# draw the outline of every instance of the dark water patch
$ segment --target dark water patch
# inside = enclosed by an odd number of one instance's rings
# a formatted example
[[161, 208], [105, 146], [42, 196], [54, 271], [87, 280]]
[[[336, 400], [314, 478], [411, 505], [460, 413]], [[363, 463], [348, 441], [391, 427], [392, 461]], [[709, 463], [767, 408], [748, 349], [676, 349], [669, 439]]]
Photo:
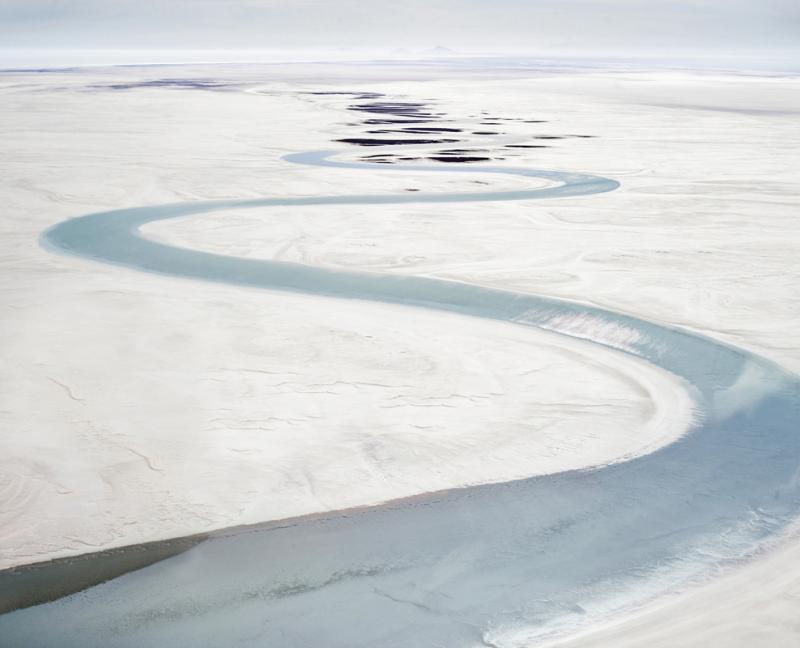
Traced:
[[405, 191], [410, 192], [416, 192], [421, 191], [417, 188], [406, 188]]
[[370, 134], [384, 134], [397, 133], [420, 134], [451, 133], [458, 133], [463, 132], [462, 129], [454, 128], [446, 128], [426, 127], [422, 128], [410, 127], [409, 128], [393, 129], [384, 129], [372, 130], [366, 131]]
[[371, 102], [351, 105], [347, 110], [382, 115], [389, 115], [397, 117], [436, 119], [445, 114], [437, 113], [427, 112], [428, 104], [417, 102]]
[[206, 533], [167, 541], [159, 541], [90, 553], [75, 557], [56, 559], [0, 571], [0, 614], [14, 610], [52, 601], [161, 561], [189, 550], [207, 539]]
[[367, 103], [355, 104], [348, 107], [349, 110], [372, 113], [381, 114], [387, 113], [391, 114], [400, 113], [418, 113], [427, 108], [427, 104], [422, 103], [402, 102], [373, 102]]
[[351, 107], [367, 110], [378, 109], [376, 110], [395, 109], [401, 109], [406, 110], [410, 109], [417, 110], [422, 108], [426, 108], [429, 104], [425, 102], [404, 102], [398, 101], [394, 102], [386, 101], [381, 102], [375, 102], [364, 104], [359, 104]]
[[522, 123], [547, 123], [547, 121], [545, 120], [522, 120]]
[[552, 148], [548, 145], [520, 144], [510, 144], [504, 146], [507, 148], [532, 149], [539, 148]]
[[393, 139], [371, 138], [342, 138], [334, 141], [361, 146], [377, 146], [400, 145], [415, 145], [432, 144], [457, 142], [460, 140], [454, 139]]
[[420, 159], [419, 157], [405, 156], [399, 156], [389, 153], [385, 153], [381, 154], [360, 156], [360, 160], [367, 162], [385, 162], [408, 161], [416, 161]]
[[473, 131], [472, 134], [475, 135], [500, 135], [501, 133], [493, 131]]
[[595, 138], [598, 136], [592, 135], [587, 135], [571, 134], [573, 135], [569, 135], [566, 137], [577, 138]]
[[439, 118], [438, 114], [432, 113], [411, 111], [405, 112], [397, 111], [399, 112], [388, 112], [383, 114], [388, 114], [393, 115], [398, 117], [415, 118], [424, 119], [427, 121], [436, 122]]
[[370, 119], [364, 120], [363, 125], [378, 125], [409, 124], [421, 124], [430, 123], [435, 120], [425, 119], [379, 119], [374, 118]]
[[457, 155], [462, 154], [485, 153], [489, 152], [489, 149], [484, 149], [478, 148], [476, 149], [448, 149], [439, 151], [440, 154], [453, 154]]
[[382, 97], [386, 96], [380, 93], [368, 92], [346, 91], [316, 91], [305, 93], [306, 94], [318, 96], [345, 96], [359, 100], [370, 100], [382, 98]]
[[423, 120], [429, 122], [434, 122], [438, 120], [438, 116], [432, 113], [418, 112], [402, 112], [399, 111], [395, 112], [387, 112], [383, 114], [391, 115], [396, 117], [409, 118], [415, 118]]
[[538, 136], [532, 136], [533, 139], [546, 140], [559, 140], [567, 138], [565, 136], [549, 135], [540, 135]]
[[415, 133], [454, 133], [463, 132], [463, 129], [458, 128], [446, 127], [412, 127], [400, 129], [404, 132]]
[[95, 84], [88, 87], [93, 90], [124, 90], [144, 88], [167, 88], [190, 89], [215, 90], [232, 87], [237, 87], [237, 84], [206, 80], [184, 79], [156, 79], [152, 80], [125, 83]]
[[490, 161], [491, 157], [479, 156], [471, 156], [439, 155], [434, 156], [429, 156], [428, 159], [431, 160], [448, 163], [468, 163]]

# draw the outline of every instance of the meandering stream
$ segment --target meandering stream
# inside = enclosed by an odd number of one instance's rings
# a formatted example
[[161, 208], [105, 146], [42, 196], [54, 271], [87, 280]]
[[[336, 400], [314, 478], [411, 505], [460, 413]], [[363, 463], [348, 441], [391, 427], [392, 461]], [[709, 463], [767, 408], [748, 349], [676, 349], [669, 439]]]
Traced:
[[[547, 180], [557, 184], [530, 190], [453, 194], [422, 193], [194, 202], [92, 214], [61, 223], [44, 234], [44, 243], [60, 252], [180, 278], [428, 308], [544, 328], [637, 355], [686, 381], [701, 418], [687, 435], [654, 453], [610, 466], [425, 495], [391, 504], [216, 534], [183, 553], [72, 596], [0, 616], [0, 645], [12, 647], [272, 646], [306, 648], [520, 646], [594, 620], [754, 552], [760, 542], [784, 529], [800, 512], [800, 384], [797, 378], [766, 360], [702, 336], [577, 303], [435, 279], [343, 271], [265, 260], [238, 258], [169, 246], [143, 237], [138, 230], [148, 222], [240, 208], [323, 205], [472, 202], [585, 196], [616, 189], [616, 181], [590, 175], [503, 167], [398, 166], [402, 170], [508, 174]], [[290, 162], [374, 170], [371, 164], [333, 162], [328, 151], [286, 156]]]

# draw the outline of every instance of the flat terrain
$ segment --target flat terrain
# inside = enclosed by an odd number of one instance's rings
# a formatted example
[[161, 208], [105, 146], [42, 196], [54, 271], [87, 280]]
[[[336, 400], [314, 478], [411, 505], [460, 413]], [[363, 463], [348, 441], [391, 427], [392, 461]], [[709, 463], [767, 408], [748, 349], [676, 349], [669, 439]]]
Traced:
[[[200, 199], [527, 188], [526, 180], [474, 173], [432, 174], [311, 168], [288, 164], [280, 156], [297, 151], [337, 148], [341, 159], [359, 159], [385, 150], [334, 141], [357, 134], [352, 96], [309, 92], [361, 91], [428, 105], [445, 116], [459, 143], [404, 145], [410, 157], [439, 158], [443, 146], [480, 152], [498, 164], [596, 173], [619, 180], [623, 187], [607, 195], [525, 203], [283, 208], [227, 211], [148, 225], [144, 235], [170, 244], [243, 257], [272, 258], [327, 267], [436, 277], [580, 301], [697, 331], [761, 354], [794, 371], [800, 370], [797, 212], [798, 86], [797, 79], [677, 74], [532, 74], [480, 81], [444, 71], [347, 69], [135, 68], [0, 76], [4, 270], [2, 280], [4, 378], [0, 407], [4, 434], [0, 463], [0, 567], [109, 547], [363, 504], [437, 490], [603, 464], [651, 451], [684, 433], [692, 421], [691, 400], [677, 379], [629, 357], [543, 332], [418, 310], [225, 287], [142, 274], [53, 254], [37, 245], [40, 232], [66, 218], [108, 209]], [[798, 592], [797, 546], [790, 544], [741, 571], [770, 582], [763, 588], [738, 587], [735, 573], [622, 627], [632, 646], [652, 641], [703, 645], [794, 646], [800, 631], [790, 618]], [[693, 612], [711, 600], [715, 631]], [[623, 645], [609, 628], [609, 645]]]

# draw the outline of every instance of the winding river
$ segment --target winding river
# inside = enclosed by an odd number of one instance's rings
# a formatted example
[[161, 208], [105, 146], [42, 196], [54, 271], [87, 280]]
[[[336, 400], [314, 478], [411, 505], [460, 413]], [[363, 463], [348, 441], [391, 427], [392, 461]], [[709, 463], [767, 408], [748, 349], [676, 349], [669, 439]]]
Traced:
[[[448, 203], [584, 196], [617, 188], [615, 181], [585, 174], [476, 166], [444, 169], [448, 172], [499, 173], [546, 179], [553, 185], [531, 190], [454, 194], [371, 195], [197, 202], [119, 210], [80, 217], [61, 223], [43, 235], [45, 244], [64, 253], [169, 276], [325, 296], [402, 304], [543, 328], [634, 354], [685, 380], [701, 416], [689, 434], [651, 454], [609, 466], [431, 494], [384, 505], [217, 533], [178, 555], [59, 600], [0, 616], [0, 645], [59, 648], [246, 646], [297, 648], [525, 646], [574, 629], [752, 554], [763, 540], [783, 530], [800, 512], [800, 381], [763, 358], [695, 334], [581, 304], [431, 278], [340, 271], [266, 260], [244, 259], [167, 246], [140, 236], [139, 228], [153, 221], [239, 208], [343, 204]], [[286, 156], [290, 162], [374, 170], [374, 165], [332, 161], [330, 151]], [[401, 170], [444, 170], [441, 166], [401, 166]]]

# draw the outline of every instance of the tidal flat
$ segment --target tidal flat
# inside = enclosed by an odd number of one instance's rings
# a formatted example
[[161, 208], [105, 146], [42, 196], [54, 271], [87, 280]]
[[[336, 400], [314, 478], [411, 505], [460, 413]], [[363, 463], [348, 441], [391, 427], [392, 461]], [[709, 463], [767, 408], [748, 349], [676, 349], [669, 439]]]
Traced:
[[[530, 71], [475, 84], [463, 70], [365, 69], [311, 65], [282, 70], [179, 66], [164, 69], [110, 68], [4, 73], [9, 216], [4, 222], [7, 266], [2, 299], [17, 316], [5, 323], [4, 362], [19, 369], [4, 391], [2, 481], [7, 502], [0, 525], [0, 560], [8, 568], [97, 551], [461, 489], [502, 489], [505, 482], [629, 470], [697, 442], [698, 381], [646, 362], [637, 332], [608, 320], [551, 312], [547, 330], [388, 303], [251, 288], [152, 274], [60, 253], [39, 245], [41, 233], [70, 218], [128, 208], [211, 201], [230, 202], [210, 212], [141, 224], [143, 239], [165, 246], [232, 258], [300, 265], [343, 276], [365, 272], [385, 283], [429, 280], [575, 304], [690, 333], [762, 359], [769, 371], [797, 372], [797, 189], [796, 79], [725, 74], [592, 72], [580, 79]], [[734, 544], [720, 568], [733, 571], [728, 580], [657, 574], [679, 601], [728, 600], [732, 609], [771, 592], [778, 615], [800, 576], [788, 570], [758, 593], [718, 591], [739, 573], [730, 561], [748, 558], [740, 573], [789, 565], [796, 545], [786, 539], [768, 559]], [[617, 191], [547, 200], [481, 201], [476, 196], [553, 189], [559, 178], [480, 172], [483, 165], [602, 176], [620, 182]], [[522, 645], [558, 613], [531, 608], [529, 614], [487, 622], [478, 634], [497, 645]], [[625, 600], [578, 613], [565, 602], [566, 626], [548, 630], [566, 635], [607, 616], [626, 628], [642, 628]], [[380, 154], [365, 156], [359, 140], [376, 121], [419, 123]], [[726, 646], [759, 630], [791, 642], [791, 622], [759, 623], [757, 614], [724, 622]], [[337, 140], [336, 165], [311, 168], [286, 162], [293, 153], [331, 148]], [[703, 645], [711, 633], [687, 608], [681, 645]], [[748, 391], [770, 382], [763, 372], [743, 369], [726, 377]], [[380, 577], [369, 561], [343, 571], [361, 584]], [[408, 197], [408, 201], [353, 204], [348, 194]], [[417, 593], [397, 605], [448, 608]], [[439, 194], [472, 194], [477, 200], [432, 205]], [[67, 599], [58, 605], [66, 627], [79, 616]], [[119, 582], [147, 584], [159, 564]], [[182, 572], [199, 550], [165, 562]], [[306, 205], [258, 205], [264, 197]], [[5, 615], [0, 626], [20, 629], [14, 615]], [[418, 141], [429, 132], [455, 142]], [[661, 599], [657, 587], [638, 602]], [[642, 487], [626, 495], [641, 502]], [[790, 514], [779, 527], [790, 534]]]

